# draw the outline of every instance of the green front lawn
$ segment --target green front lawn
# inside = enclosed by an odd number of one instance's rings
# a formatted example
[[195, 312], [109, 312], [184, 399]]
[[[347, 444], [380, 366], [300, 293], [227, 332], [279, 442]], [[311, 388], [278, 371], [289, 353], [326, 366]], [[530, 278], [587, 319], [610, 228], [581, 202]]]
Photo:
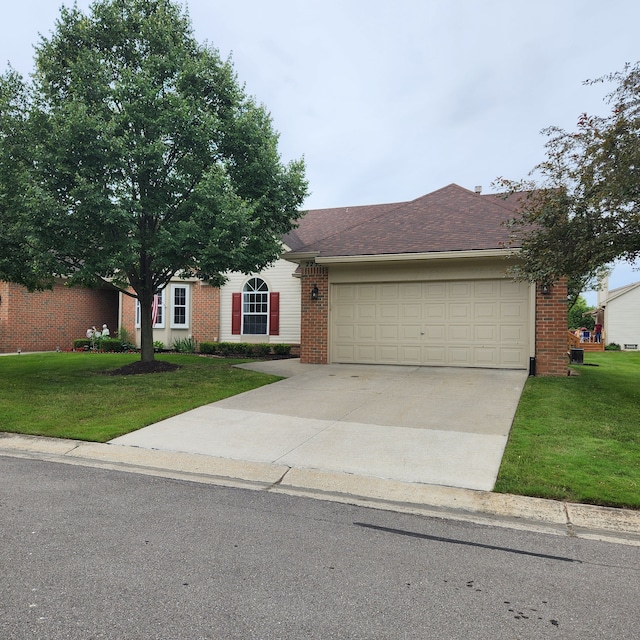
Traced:
[[180, 413], [279, 380], [274, 376], [231, 367], [242, 360], [227, 360], [186, 355], [162, 355], [158, 359], [180, 364], [181, 368], [173, 372], [142, 375], [115, 376], [103, 375], [104, 371], [115, 369], [139, 359], [135, 354], [61, 353], [0, 356], [0, 431], [103, 442]]
[[585, 366], [571, 367], [579, 375], [563, 378], [528, 378], [510, 435], [495, 490], [500, 492], [611, 506], [640, 508], [640, 353], [626, 352], [605, 352], [601, 353], [585, 353]]
[[[585, 355], [585, 365], [573, 368], [580, 375], [563, 378], [528, 378], [513, 426], [495, 489], [501, 492], [612, 506], [640, 508], [640, 353], [606, 352]], [[191, 409], [278, 380], [274, 376], [233, 368], [231, 364], [242, 361], [183, 355], [162, 355], [159, 359], [182, 364], [176, 372], [127, 376], [109, 376], [102, 373], [138, 360], [138, 356], [128, 354], [48, 353], [0, 357], [0, 431], [104, 442], [110, 439]]]

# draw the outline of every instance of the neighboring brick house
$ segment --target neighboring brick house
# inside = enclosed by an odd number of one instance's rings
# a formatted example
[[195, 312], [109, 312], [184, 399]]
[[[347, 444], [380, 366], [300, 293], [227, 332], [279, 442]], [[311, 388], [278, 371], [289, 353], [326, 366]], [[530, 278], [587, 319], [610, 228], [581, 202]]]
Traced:
[[[154, 342], [160, 342], [169, 349], [177, 340], [192, 338], [198, 343], [219, 341], [220, 332], [220, 289], [194, 278], [181, 279], [175, 277], [164, 290], [159, 293], [157, 321], [154, 327], [153, 336]], [[121, 293], [119, 326], [124, 328], [140, 347], [140, 319], [139, 306], [135, 298]]]
[[55, 282], [53, 290], [29, 293], [23, 286], [6, 282], [0, 282], [0, 353], [66, 350], [72, 349], [74, 339], [84, 337], [88, 328], [93, 326], [100, 327], [106, 323], [112, 332], [118, 326], [118, 293], [107, 289], [88, 289], [80, 287], [66, 287], [63, 281]]

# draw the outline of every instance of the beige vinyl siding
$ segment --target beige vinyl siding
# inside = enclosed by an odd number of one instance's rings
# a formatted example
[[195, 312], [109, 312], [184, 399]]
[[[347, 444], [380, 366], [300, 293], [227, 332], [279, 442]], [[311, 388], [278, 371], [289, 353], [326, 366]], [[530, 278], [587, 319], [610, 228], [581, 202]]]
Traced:
[[[283, 260], [278, 260], [274, 265], [259, 273], [248, 275], [237, 273], [228, 274], [228, 282], [221, 288], [220, 309], [220, 341], [227, 342], [262, 342], [300, 344], [300, 279], [293, 275], [297, 268], [296, 264]], [[270, 292], [280, 292], [280, 330], [278, 336], [263, 335], [259, 336], [251, 336], [235, 335], [231, 333], [232, 293], [241, 292], [244, 285], [252, 277], [260, 277], [267, 283]]]

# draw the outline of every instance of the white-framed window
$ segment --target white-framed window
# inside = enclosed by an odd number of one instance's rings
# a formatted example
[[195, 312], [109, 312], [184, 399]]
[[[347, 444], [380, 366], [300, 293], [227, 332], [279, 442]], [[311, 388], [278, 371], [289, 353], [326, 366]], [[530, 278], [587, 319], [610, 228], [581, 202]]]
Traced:
[[249, 335], [268, 335], [269, 304], [269, 291], [268, 286], [265, 281], [257, 277], [253, 277], [244, 285], [242, 293], [242, 334]]
[[[157, 307], [156, 316], [156, 321], [153, 325], [154, 328], [165, 328], [165, 300], [164, 289], [157, 292], [157, 300], [154, 301], [154, 307]], [[135, 324], [136, 328], [140, 328], [141, 310], [139, 300], [136, 300], [136, 311]]]
[[171, 318], [170, 327], [185, 329], [189, 327], [189, 286], [184, 284], [171, 284]]

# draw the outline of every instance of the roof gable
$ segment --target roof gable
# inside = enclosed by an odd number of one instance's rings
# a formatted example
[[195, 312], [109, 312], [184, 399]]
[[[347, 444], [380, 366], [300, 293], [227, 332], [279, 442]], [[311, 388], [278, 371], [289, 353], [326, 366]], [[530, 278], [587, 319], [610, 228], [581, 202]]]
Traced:
[[605, 305], [613, 300], [617, 299], [634, 290], [640, 287], [640, 282], [637, 282], [614, 289], [609, 291], [607, 297], [603, 302]]
[[510, 231], [503, 223], [513, 216], [517, 203], [514, 199], [506, 200], [500, 196], [475, 193], [454, 184], [443, 188], [409, 202], [381, 205], [309, 211], [299, 222], [299, 227], [285, 237], [285, 243], [296, 252], [316, 252], [321, 256], [350, 256], [484, 250], [505, 248], [509, 243]]

